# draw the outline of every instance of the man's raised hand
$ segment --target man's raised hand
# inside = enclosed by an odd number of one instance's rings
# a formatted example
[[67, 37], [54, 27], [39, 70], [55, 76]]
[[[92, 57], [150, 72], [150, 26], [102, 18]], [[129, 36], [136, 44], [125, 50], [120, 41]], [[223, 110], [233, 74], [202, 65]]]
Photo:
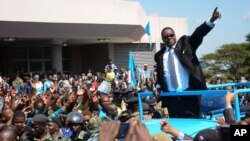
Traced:
[[210, 20], [212, 22], [216, 21], [218, 18], [221, 18], [221, 14], [219, 10], [218, 11], [218, 7], [216, 7], [213, 12], [212, 16]]

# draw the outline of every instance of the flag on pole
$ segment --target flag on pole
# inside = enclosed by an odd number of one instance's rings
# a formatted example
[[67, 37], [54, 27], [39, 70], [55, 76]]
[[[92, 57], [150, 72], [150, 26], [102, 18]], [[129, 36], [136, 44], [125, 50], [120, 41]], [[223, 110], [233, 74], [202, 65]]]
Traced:
[[151, 34], [150, 21], [149, 21], [146, 26], [145, 25], [144, 31], [148, 36], [149, 38], [150, 50], [152, 50], [152, 45], [151, 38]]
[[129, 64], [128, 65], [130, 73], [131, 81], [130, 87], [131, 86], [136, 86], [136, 82], [137, 84], [136, 79], [136, 66], [132, 52], [130, 50], [129, 55]]

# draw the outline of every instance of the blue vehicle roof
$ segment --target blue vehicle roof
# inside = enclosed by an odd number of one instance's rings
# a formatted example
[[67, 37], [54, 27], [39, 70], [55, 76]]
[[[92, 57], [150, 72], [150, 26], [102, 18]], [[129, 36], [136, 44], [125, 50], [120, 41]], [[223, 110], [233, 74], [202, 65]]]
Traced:
[[160, 121], [163, 120], [167, 120], [171, 125], [173, 127], [183, 132], [184, 133], [193, 137], [201, 130], [209, 128], [212, 129], [214, 129], [216, 126], [217, 121], [216, 120], [200, 119], [193, 119], [175, 118], [168, 118], [164, 119], [160, 119], [144, 120], [142, 121], [146, 126], [148, 129], [150, 134], [153, 134], [162, 132], [161, 130]]
[[[163, 131], [161, 131], [160, 122], [162, 120], [167, 120], [171, 125], [173, 127], [183, 132], [184, 133], [193, 137], [201, 130], [210, 128], [211, 129], [215, 129], [217, 124], [217, 122], [214, 117], [217, 117], [212, 115], [213, 118], [209, 118], [205, 116], [198, 119], [186, 118], [171, 118], [161, 119], [143, 120], [142, 97], [143, 96], [151, 96], [154, 94], [151, 92], [143, 92], [138, 94], [138, 101], [140, 114], [140, 118], [145, 125], [146, 125], [148, 129], [150, 134], [159, 133]], [[224, 100], [227, 90], [205, 90], [203, 91], [193, 91], [171, 92], [164, 92], [159, 95], [162, 96], [170, 96], [191, 95], [198, 95], [202, 97], [201, 108], [201, 112], [213, 111], [211, 113], [218, 116], [223, 116], [222, 111], [224, 110], [225, 106], [225, 102]], [[246, 82], [248, 83], [232, 83], [228, 84], [212, 85], [208, 87], [211, 88], [231, 86], [233, 87], [233, 91], [237, 90], [236, 87], [237, 86], [245, 85], [250, 86], [250, 82]], [[235, 108], [235, 114], [236, 120], [240, 120], [241, 116], [240, 109], [239, 111], [239, 106], [238, 97], [235, 97]], [[250, 88], [249, 87], [246, 89], [241, 89], [240, 88], [239, 93], [243, 93], [250, 92]]]

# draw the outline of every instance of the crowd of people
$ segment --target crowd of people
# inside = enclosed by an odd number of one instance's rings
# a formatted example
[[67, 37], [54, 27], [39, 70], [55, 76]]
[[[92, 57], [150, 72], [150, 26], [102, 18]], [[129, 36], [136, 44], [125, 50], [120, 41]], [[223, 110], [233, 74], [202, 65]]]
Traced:
[[[1, 82], [0, 88], [1, 104], [1, 122], [0, 130], [5, 134], [4, 130], [8, 130], [9, 137], [19, 140], [33, 140], [37, 139], [42, 140], [86, 140], [97, 134], [104, 123], [108, 121], [118, 121], [125, 122], [139, 119], [138, 101], [137, 96], [138, 92], [149, 91], [153, 91], [154, 87], [154, 80], [153, 71], [148, 71], [148, 65], [144, 63], [144, 68], [141, 72], [140, 81], [138, 76], [138, 81], [137, 85], [131, 85], [128, 71], [124, 68], [118, 68], [110, 61], [103, 71], [88, 72], [74, 75], [70, 74], [52, 73], [46, 73], [42, 74], [36, 73], [27, 73], [25, 74], [17, 72], [14, 78], [9, 77], [5, 75], [0, 74]], [[146, 119], [158, 118], [163, 117], [162, 113], [157, 111], [154, 107], [156, 103], [151, 97], [146, 97], [143, 106]]]
[[[173, 29], [169, 27], [163, 28], [161, 37], [166, 46], [155, 54], [156, 67], [154, 71], [149, 70], [146, 63], [141, 71], [138, 67], [136, 73], [136, 84], [132, 83], [131, 72], [123, 68], [119, 68], [109, 60], [103, 71], [95, 71], [90, 70], [86, 73], [77, 74], [47, 73], [42, 74], [34, 73], [23, 74], [18, 71], [13, 79], [5, 75], [0, 74], [0, 136], [2, 141], [18, 140], [23, 141], [66, 141], [70, 140], [75, 141], [94, 141], [92, 140], [107, 141], [121, 140], [130, 141], [144, 141], [191, 140], [207, 140], [212, 141], [225, 140], [228, 136], [221, 134], [220, 129], [208, 129], [201, 131], [193, 138], [176, 129], [166, 120], [159, 122], [162, 133], [150, 135], [147, 128], [139, 119], [138, 97], [137, 96], [139, 92], [153, 91], [154, 95], [143, 97], [143, 113], [144, 119], [161, 119], [171, 117], [189, 117], [193, 118], [199, 116], [199, 99], [197, 96], [181, 97], [160, 97], [159, 92], [195, 90], [207, 90], [204, 76], [195, 53], [197, 49], [202, 42], [204, 36], [214, 27], [214, 22], [222, 16], [216, 7], [213, 13], [211, 19], [200, 25], [191, 36], [184, 35], [178, 41]], [[218, 120], [218, 124], [236, 124], [245, 125], [250, 123], [249, 117], [239, 122], [234, 119], [232, 104], [234, 97], [238, 92], [232, 93], [228, 92], [226, 95], [226, 107], [224, 113], [224, 117]], [[184, 113], [186, 108], [189, 113]]]
[[[163, 138], [166, 140], [170, 138], [164, 134], [149, 135], [147, 129], [139, 120], [138, 98], [137, 97], [138, 92], [151, 91], [155, 90], [155, 75], [154, 71], [148, 70], [148, 65], [144, 63], [144, 68], [137, 77], [138, 85], [130, 85], [129, 72], [123, 68], [118, 69], [115, 65], [108, 64], [105, 68], [103, 72], [96, 71], [95, 73], [88, 71], [87, 76], [84, 72], [79, 75], [75, 75], [55, 73], [41, 75], [37, 73], [33, 74], [29, 73], [25, 74], [16, 73], [15, 78], [11, 79], [1, 74], [1, 84], [0, 88], [2, 103], [0, 126], [0, 134], [3, 139], [20, 140], [98, 140], [114, 140], [118, 133], [120, 124], [125, 123], [130, 123], [129, 129], [128, 133], [134, 133], [134, 137], [123, 137], [129, 140], [134, 140], [159, 139]], [[143, 111], [144, 119], [161, 118], [169, 117], [167, 109], [159, 107], [155, 97], [143, 97]], [[187, 137], [191, 138], [174, 128], [166, 121], [161, 121], [162, 131], [171, 134], [175, 139]], [[144, 136], [146, 132], [148, 136]], [[108, 134], [113, 134], [112, 136]]]

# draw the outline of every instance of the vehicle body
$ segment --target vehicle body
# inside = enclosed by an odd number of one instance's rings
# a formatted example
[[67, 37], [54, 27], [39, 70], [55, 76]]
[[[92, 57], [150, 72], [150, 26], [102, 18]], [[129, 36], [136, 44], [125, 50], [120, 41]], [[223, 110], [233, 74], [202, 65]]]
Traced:
[[[221, 116], [223, 116], [223, 111], [225, 108], [225, 96], [228, 90], [204, 90], [202, 91], [192, 91], [170, 92], [164, 92], [160, 93], [160, 96], [187, 96], [192, 95], [199, 96], [201, 97], [200, 108], [200, 118], [196, 119], [184, 118], [166, 118], [167, 122], [168, 120], [172, 126], [177, 129], [188, 135], [192, 136], [193, 137], [201, 130], [209, 128], [214, 129], [216, 128], [217, 122], [216, 117]], [[147, 127], [149, 131], [150, 134], [158, 133], [161, 132], [160, 127], [160, 119], [144, 120], [143, 117], [142, 101], [142, 97], [147, 96], [152, 96], [154, 92], [143, 92], [138, 94], [138, 99], [140, 115], [140, 118]], [[246, 85], [247, 85], [247, 89], [238, 89], [240, 94], [241, 93], [245, 93], [250, 92], [250, 82], [246, 83], [234, 83], [226, 84], [214, 85], [208, 86], [209, 89], [211, 88], [226, 87], [230, 86], [234, 88], [230, 91], [233, 92], [237, 90], [237, 86]], [[241, 119], [241, 114], [239, 106], [239, 100], [237, 96], [236, 96], [234, 101], [235, 117], [236, 121]]]

